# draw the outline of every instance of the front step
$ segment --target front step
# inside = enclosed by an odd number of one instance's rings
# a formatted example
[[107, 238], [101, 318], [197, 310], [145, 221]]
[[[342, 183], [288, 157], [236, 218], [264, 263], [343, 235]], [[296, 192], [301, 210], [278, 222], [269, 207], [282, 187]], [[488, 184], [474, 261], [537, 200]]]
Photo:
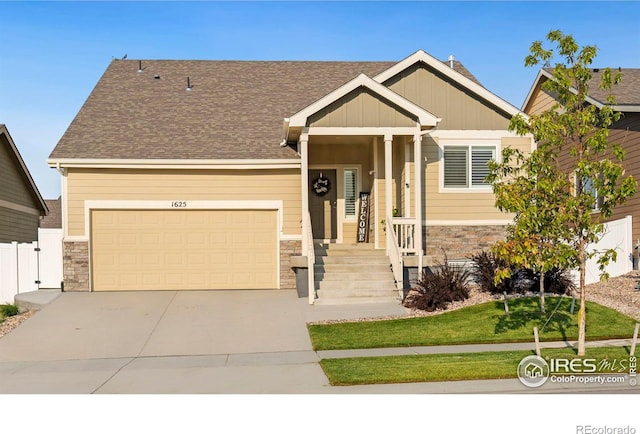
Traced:
[[380, 250], [375, 250], [373, 244], [337, 244], [315, 243], [316, 263], [314, 267], [316, 298], [315, 304], [344, 304], [367, 303], [399, 303], [398, 293], [388, 259], [384, 251]]

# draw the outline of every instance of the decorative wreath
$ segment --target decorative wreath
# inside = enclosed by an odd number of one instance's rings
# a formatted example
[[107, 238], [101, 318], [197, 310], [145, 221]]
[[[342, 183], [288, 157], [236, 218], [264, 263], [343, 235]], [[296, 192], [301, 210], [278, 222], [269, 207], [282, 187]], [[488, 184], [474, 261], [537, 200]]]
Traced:
[[319, 196], [323, 196], [329, 192], [331, 187], [331, 184], [329, 179], [323, 177], [322, 172], [317, 179], [313, 181], [312, 186], [314, 193]]

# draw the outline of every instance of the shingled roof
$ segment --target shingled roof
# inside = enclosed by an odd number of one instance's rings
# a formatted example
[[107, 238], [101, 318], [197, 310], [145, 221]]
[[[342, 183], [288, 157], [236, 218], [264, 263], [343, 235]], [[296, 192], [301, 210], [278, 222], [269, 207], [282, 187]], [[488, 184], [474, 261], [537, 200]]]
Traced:
[[[53, 160], [62, 159], [290, 159], [299, 157], [293, 150], [279, 145], [283, 138], [283, 119], [292, 115], [362, 73], [372, 77], [392, 66], [396, 62], [332, 62], [262, 61], [133, 60], [113, 60], [49, 157]], [[479, 84], [476, 79], [456, 60], [454, 69]], [[193, 88], [187, 91], [187, 78]]]

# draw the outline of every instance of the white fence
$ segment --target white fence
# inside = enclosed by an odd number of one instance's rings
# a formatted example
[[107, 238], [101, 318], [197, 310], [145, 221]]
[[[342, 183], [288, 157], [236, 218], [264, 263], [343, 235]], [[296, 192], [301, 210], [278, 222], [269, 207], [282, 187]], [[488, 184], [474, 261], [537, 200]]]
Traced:
[[614, 277], [621, 276], [633, 270], [633, 249], [632, 226], [632, 217], [628, 216], [624, 218], [610, 222], [605, 225], [605, 231], [600, 241], [594, 245], [589, 246], [588, 251], [597, 251], [596, 255], [587, 261], [585, 280], [586, 284], [594, 283], [600, 281], [600, 271], [597, 261], [604, 251], [611, 249], [615, 249], [617, 253], [616, 261], [611, 261], [606, 269], [610, 277]]
[[38, 290], [40, 288], [60, 288], [62, 280], [62, 229], [39, 229], [39, 242], [27, 243], [0, 243], [0, 304], [7, 303], [14, 303], [14, 298], [16, 294]]

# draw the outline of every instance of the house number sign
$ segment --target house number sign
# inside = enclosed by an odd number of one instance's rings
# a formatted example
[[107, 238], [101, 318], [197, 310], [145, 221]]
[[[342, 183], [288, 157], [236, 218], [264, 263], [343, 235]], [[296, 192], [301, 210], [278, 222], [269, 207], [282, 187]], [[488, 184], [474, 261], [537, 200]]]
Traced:
[[186, 208], [187, 206], [187, 202], [185, 201], [172, 201], [171, 203], [171, 207], [174, 208]]

